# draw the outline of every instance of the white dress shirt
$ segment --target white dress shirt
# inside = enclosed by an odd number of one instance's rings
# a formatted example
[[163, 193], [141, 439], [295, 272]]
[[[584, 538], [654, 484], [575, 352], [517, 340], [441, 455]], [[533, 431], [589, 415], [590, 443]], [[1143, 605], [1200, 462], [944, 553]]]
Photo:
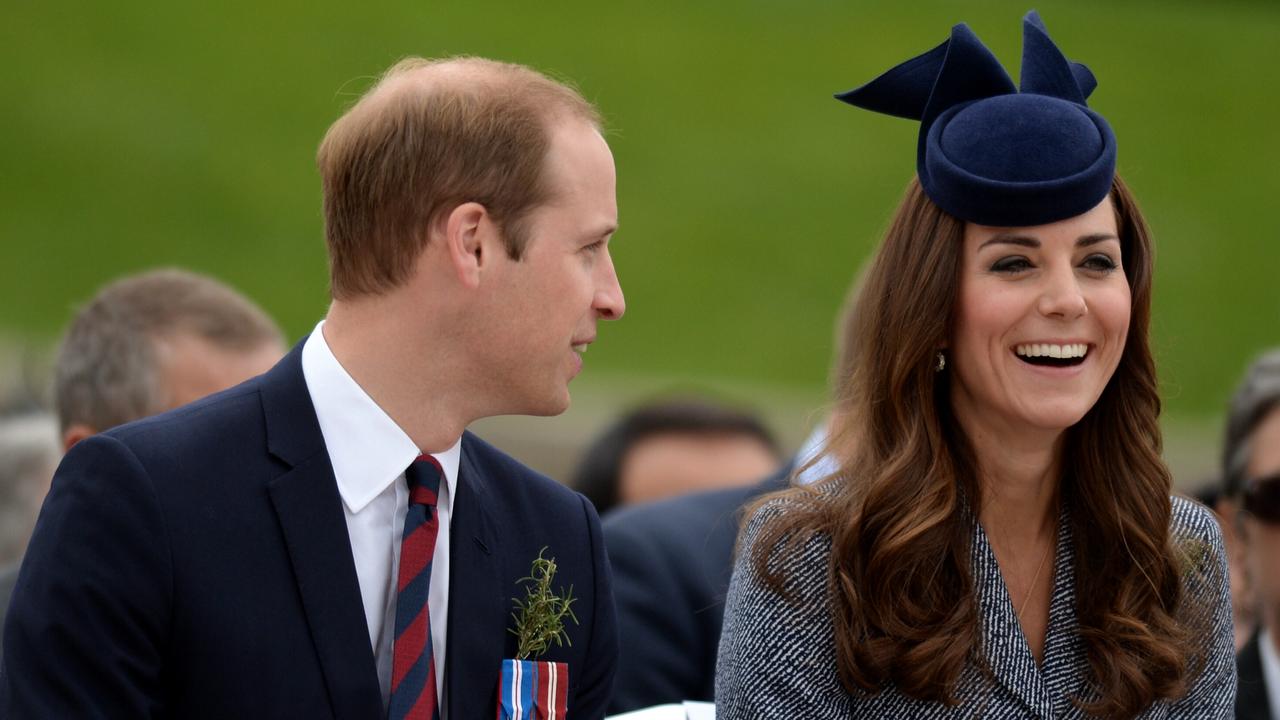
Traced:
[[1263, 629], [1258, 638], [1262, 669], [1268, 696], [1271, 717], [1280, 719], [1280, 656], [1275, 643], [1276, 638], [1272, 634], [1270, 629]]
[[[339, 363], [324, 339], [322, 320], [307, 340], [302, 351], [302, 369], [344, 504], [345, 516], [384, 705], [389, 703], [397, 594], [395, 590], [408, 494], [403, 472], [421, 453], [412, 440], [368, 395]], [[450, 522], [460, 459], [460, 439], [442, 453], [432, 453], [443, 469], [437, 507], [439, 530], [432, 560], [429, 597], [430, 626], [439, 707], [444, 708], [445, 649], [448, 608]]]

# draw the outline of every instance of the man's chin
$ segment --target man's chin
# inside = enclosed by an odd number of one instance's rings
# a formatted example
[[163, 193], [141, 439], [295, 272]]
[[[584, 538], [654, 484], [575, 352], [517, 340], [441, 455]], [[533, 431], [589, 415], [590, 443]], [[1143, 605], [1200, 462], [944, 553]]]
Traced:
[[570, 408], [571, 400], [567, 386], [555, 394], [530, 403], [521, 409], [515, 411], [511, 414], [514, 414], [542, 417], [556, 416], [562, 414]]

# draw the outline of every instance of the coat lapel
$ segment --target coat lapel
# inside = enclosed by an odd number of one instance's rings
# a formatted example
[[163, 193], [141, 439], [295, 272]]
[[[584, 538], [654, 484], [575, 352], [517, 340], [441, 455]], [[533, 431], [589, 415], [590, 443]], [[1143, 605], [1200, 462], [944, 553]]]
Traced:
[[1084, 642], [1080, 635], [1076, 615], [1074, 578], [1075, 560], [1075, 547], [1070, 519], [1065, 506], [1059, 519], [1053, 592], [1050, 607], [1048, 632], [1045, 645], [1045, 659], [1041, 671], [1048, 693], [1054, 704], [1052, 717], [1062, 717], [1072, 706], [1071, 698], [1087, 698], [1091, 695], [1087, 679], [1090, 673]]
[[302, 372], [301, 349], [304, 340], [262, 380], [262, 399], [270, 452], [291, 467], [268, 484], [268, 491], [279, 521], [335, 718], [352, 720], [382, 716], [382, 700], [340, 495]]
[[995, 681], [1025, 705], [1027, 710], [1036, 717], [1045, 718], [1053, 717], [1053, 704], [1040, 671], [1024, 637], [993, 551], [981, 526], [975, 518], [974, 523], [973, 569], [983, 627], [982, 632], [983, 654]]
[[501, 580], [502, 554], [498, 545], [497, 526], [490, 511], [495, 500], [489, 482], [479, 471], [473, 455], [476, 451], [469, 434], [464, 436], [451, 529], [450, 585], [448, 631], [445, 671], [446, 694], [444, 698], [450, 719], [491, 717], [496, 711], [498, 681], [510, 614], [509, 598], [514, 594], [514, 587], [503, 587]]

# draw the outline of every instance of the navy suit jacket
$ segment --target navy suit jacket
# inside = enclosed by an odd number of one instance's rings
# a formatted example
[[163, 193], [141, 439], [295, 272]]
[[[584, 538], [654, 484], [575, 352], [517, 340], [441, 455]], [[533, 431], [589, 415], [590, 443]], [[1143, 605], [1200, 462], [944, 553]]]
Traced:
[[[300, 345], [267, 374], [203, 401], [87, 439], [71, 449], [54, 478], [21, 570], [5, 626], [0, 688], [0, 718], [320, 718], [375, 720], [384, 714], [343, 508], [301, 368]], [[555, 647], [540, 659], [569, 663], [569, 718], [601, 718], [610, 695], [618, 650], [609, 570], [595, 509], [583, 497], [526, 468], [469, 433], [463, 439], [451, 534], [450, 591], [445, 700], [450, 720], [494, 718], [501, 659], [515, 656], [511, 598], [525, 594], [516, 586], [544, 545], [559, 564], [554, 585], [572, 586], [578, 624], [566, 623], [571, 646]]]
[[618, 681], [610, 711], [615, 713], [684, 700], [713, 700], [715, 667], [724, 609], [724, 602], [733, 566], [733, 555], [745, 506], [762, 494], [786, 487], [793, 468], [790, 464], [757, 485], [698, 493], [619, 509], [605, 515], [604, 526], [605, 542], [613, 568], [621, 647]]
[[17, 577], [19, 565], [14, 563], [14, 565], [0, 569], [0, 647], [2, 647], [3, 639], [3, 628], [4, 620], [9, 602]]
[[1259, 632], [1255, 632], [1237, 655], [1237, 669], [1238, 685], [1235, 708], [1237, 720], [1270, 720], [1271, 716], [1267, 686], [1262, 663], [1260, 645], [1261, 638]]

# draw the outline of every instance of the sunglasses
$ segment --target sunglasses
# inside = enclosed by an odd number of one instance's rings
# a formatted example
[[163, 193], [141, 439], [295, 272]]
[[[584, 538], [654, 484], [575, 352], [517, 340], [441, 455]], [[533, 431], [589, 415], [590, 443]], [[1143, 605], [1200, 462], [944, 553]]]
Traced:
[[1280, 472], [1275, 474], [1253, 479], [1246, 482], [1243, 497], [1243, 509], [1261, 521], [1280, 525]]

